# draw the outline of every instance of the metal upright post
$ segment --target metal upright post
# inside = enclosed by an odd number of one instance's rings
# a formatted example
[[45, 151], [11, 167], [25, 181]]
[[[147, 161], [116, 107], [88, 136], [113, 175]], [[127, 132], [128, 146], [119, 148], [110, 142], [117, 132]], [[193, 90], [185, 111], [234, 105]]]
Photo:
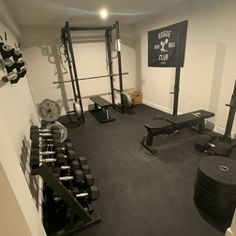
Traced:
[[115, 97], [114, 90], [113, 73], [113, 63], [112, 59], [111, 44], [111, 30], [109, 29], [110, 30], [106, 30], [105, 34], [106, 38], [106, 44], [108, 60], [109, 72], [110, 81], [111, 93], [113, 108], [115, 105]]
[[225, 131], [223, 138], [223, 140], [228, 141], [230, 138], [231, 140], [231, 133], [234, 121], [236, 108], [236, 80], [235, 83], [233, 93], [231, 99], [230, 104], [226, 105], [230, 107], [229, 113], [228, 116], [227, 123]]
[[70, 55], [68, 50], [67, 37], [67, 33], [65, 29], [66, 28], [62, 28], [61, 32], [62, 38], [62, 42], [64, 46], [65, 54], [69, 69], [70, 77], [70, 81], [72, 85], [73, 93], [75, 102], [77, 100], [77, 96], [76, 91], [74, 78], [72, 69]]
[[176, 67], [175, 78], [174, 93], [173, 91], [174, 97], [173, 113], [173, 115], [178, 115], [178, 107], [179, 93], [180, 77], [180, 72], [181, 68], [180, 67]]
[[119, 23], [120, 22], [116, 21], [116, 33], [117, 49], [118, 66], [119, 79], [120, 93], [121, 105], [122, 113], [124, 113], [124, 109], [123, 92], [123, 83], [122, 72], [121, 55], [121, 47], [120, 36], [119, 27]]
[[67, 37], [69, 49], [71, 55], [71, 59], [73, 71], [74, 73], [75, 83], [77, 91], [77, 96], [76, 103], [78, 100], [80, 105], [82, 117], [83, 122], [85, 120], [84, 117], [83, 107], [82, 102], [81, 95], [80, 91], [78, 78], [77, 71], [76, 67], [74, 54], [73, 49], [72, 41], [70, 31], [69, 22], [66, 22], [66, 25]]

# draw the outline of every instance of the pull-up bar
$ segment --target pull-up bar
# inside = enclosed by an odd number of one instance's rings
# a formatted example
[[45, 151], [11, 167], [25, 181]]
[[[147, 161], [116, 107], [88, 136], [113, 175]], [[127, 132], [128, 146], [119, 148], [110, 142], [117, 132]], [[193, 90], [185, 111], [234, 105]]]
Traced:
[[96, 27], [71, 27], [69, 28], [71, 32], [72, 31], [83, 31], [98, 30], [111, 30], [115, 28], [115, 25], [111, 25], [113, 26], [104, 26], [98, 27], [100, 26]]

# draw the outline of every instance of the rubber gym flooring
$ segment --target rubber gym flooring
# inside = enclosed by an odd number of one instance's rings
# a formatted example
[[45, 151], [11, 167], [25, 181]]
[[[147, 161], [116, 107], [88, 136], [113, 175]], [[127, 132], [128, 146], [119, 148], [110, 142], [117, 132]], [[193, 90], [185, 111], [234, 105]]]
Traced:
[[146, 131], [143, 124], [151, 120], [161, 113], [157, 110], [144, 105], [141, 105], [134, 108], [135, 114], [131, 115], [126, 114], [124, 115], [112, 110], [110, 115], [117, 119], [113, 122], [102, 124], [98, 122], [90, 112], [85, 113], [86, 123], [80, 126], [74, 121], [63, 116], [60, 121], [68, 128], [69, 133], [69, 137], [74, 146], [77, 153], [84, 156], [88, 159], [88, 163], [95, 178], [95, 181], [100, 190], [100, 198], [93, 205], [102, 218], [102, 223], [75, 235], [90, 236], [199, 236], [224, 236], [223, 230], [225, 226], [222, 223], [202, 216], [196, 208], [193, 202], [193, 197], [194, 181], [199, 161], [204, 158], [204, 154], [199, 154], [194, 148], [194, 141], [198, 133], [189, 129], [183, 130], [179, 133], [173, 136], [168, 138], [164, 136], [159, 138], [158, 143], [162, 144], [159, 148], [158, 156], [152, 156], [139, 144]]

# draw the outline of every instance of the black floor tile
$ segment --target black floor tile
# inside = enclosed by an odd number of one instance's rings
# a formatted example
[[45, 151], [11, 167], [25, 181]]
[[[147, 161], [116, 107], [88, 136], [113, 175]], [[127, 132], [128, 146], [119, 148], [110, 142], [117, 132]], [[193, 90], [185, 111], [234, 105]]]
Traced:
[[146, 132], [144, 126], [146, 122], [153, 119], [161, 113], [154, 109], [143, 105], [135, 108], [135, 115], [122, 115], [119, 113], [111, 110], [111, 116], [117, 119], [113, 122], [101, 124], [88, 112], [85, 115], [86, 121], [84, 125], [73, 124], [65, 117], [60, 119], [68, 128], [70, 138], [78, 154], [86, 156], [92, 172], [95, 177], [95, 181], [101, 192], [100, 199], [94, 203], [94, 207], [98, 211], [102, 218], [102, 223], [79, 234], [86, 236], [171, 236], [223, 236], [224, 234], [211, 225], [200, 215], [193, 202], [193, 194], [194, 182], [199, 161], [206, 156], [195, 151], [194, 146], [194, 141], [197, 135], [196, 131], [186, 129], [175, 135], [170, 137], [162, 136], [155, 140], [156, 144], [163, 144], [159, 147], [158, 156], [150, 155], [139, 143]]

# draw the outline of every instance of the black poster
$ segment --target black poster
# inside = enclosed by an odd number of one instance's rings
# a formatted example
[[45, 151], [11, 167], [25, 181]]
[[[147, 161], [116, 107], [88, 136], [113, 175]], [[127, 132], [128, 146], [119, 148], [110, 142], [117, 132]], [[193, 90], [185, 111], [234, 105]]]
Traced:
[[188, 21], [184, 21], [179, 23], [175, 24], [162, 28], [148, 32], [148, 67], [183, 67], [184, 65], [185, 49], [187, 30]]

